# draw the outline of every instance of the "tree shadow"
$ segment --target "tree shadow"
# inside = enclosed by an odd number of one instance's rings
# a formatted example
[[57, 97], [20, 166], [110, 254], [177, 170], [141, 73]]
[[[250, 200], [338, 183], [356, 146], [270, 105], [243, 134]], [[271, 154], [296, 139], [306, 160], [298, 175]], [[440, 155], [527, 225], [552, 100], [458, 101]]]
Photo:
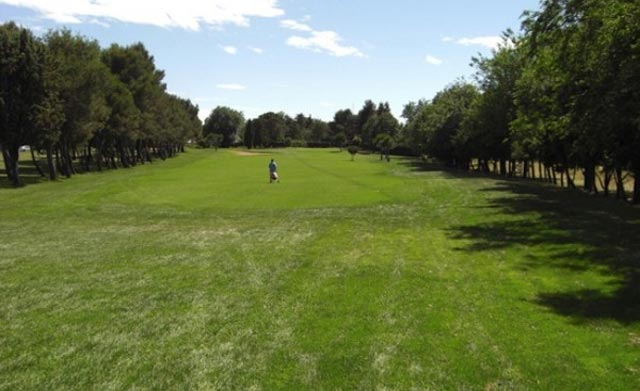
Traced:
[[523, 271], [538, 268], [554, 268], [579, 273], [592, 269], [612, 279], [611, 286], [554, 292], [539, 292], [533, 302], [579, 322], [591, 319], [611, 319], [626, 324], [640, 322], [640, 210], [618, 201], [596, 198], [586, 194], [528, 181], [512, 180], [500, 180], [495, 187], [480, 190], [492, 193], [485, 208], [490, 209], [487, 220], [475, 224], [455, 226], [449, 230], [449, 237], [465, 243], [456, 249], [460, 251], [477, 251], [498, 250], [524, 245], [531, 250], [525, 260], [518, 265]]
[[451, 167], [445, 166], [441, 162], [427, 160], [423, 160], [413, 157], [396, 157], [400, 160], [399, 165], [406, 167], [409, 171], [416, 172], [423, 172], [427, 173], [436, 172], [440, 173], [442, 178], [449, 179], [476, 178], [492, 178], [490, 177], [498, 178], [498, 176], [494, 176], [485, 172], [477, 171], [472, 171], [457, 169]]
[[[32, 161], [20, 161], [19, 166], [20, 175], [21, 187], [37, 184], [49, 180], [45, 177], [41, 176], [37, 169]], [[6, 169], [4, 167], [0, 169], [0, 189], [16, 188], [13, 184], [8, 178]]]

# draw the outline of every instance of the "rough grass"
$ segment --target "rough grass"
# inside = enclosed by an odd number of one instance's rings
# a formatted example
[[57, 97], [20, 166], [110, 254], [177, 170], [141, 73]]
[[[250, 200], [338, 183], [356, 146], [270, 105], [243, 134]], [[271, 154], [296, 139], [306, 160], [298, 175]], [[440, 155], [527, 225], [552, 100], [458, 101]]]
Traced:
[[[136, 389], [271, 390], [278, 389], [375, 390], [634, 390], [640, 387], [640, 211], [623, 204], [529, 182], [503, 180], [443, 171], [396, 158], [389, 164], [372, 155], [355, 158], [329, 150], [282, 150], [255, 156], [197, 150], [168, 161], [118, 171], [77, 176], [71, 180], [0, 191], [0, 390], [33, 389]], [[281, 184], [268, 184], [267, 163], [272, 156], [278, 161]]]

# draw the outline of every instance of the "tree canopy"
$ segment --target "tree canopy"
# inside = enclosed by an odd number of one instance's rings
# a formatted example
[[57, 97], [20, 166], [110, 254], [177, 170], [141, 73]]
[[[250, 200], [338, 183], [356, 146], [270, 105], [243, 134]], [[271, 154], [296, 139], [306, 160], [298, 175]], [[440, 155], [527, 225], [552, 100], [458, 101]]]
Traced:
[[201, 131], [198, 108], [189, 101], [167, 93], [163, 82], [164, 72], [156, 68], [152, 57], [141, 42], [124, 48], [115, 44], [106, 49], [101, 49], [97, 42], [64, 30], [51, 31], [41, 38], [36, 37], [28, 30], [11, 22], [0, 26], [0, 144], [8, 178], [16, 185], [20, 185], [19, 164], [19, 146], [27, 145], [46, 154], [49, 178], [55, 179], [58, 172], [68, 177], [78, 172], [96, 169], [126, 167], [152, 161], [153, 155], [165, 159], [181, 150], [186, 142], [198, 136]]

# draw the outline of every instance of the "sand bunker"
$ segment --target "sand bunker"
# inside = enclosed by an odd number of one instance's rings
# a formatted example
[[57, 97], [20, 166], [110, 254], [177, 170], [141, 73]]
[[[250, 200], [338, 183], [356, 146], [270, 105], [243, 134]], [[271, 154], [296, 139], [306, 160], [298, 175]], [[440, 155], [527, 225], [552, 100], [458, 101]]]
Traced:
[[265, 155], [264, 153], [254, 152], [245, 151], [241, 150], [234, 150], [233, 153], [239, 156], [258, 156]]

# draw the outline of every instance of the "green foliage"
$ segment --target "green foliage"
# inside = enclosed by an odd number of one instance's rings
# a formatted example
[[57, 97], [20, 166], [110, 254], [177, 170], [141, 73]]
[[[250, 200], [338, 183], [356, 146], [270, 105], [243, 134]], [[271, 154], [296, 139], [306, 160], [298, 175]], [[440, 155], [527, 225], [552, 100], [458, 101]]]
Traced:
[[242, 133], [245, 123], [244, 115], [239, 111], [234, 110], [228, 107], [219, 106], [214, 109], [206, 119], [203, 128], [203, 134], [206, 138], [210, 134], [218, 134], [222, 136], [222, 143], [218, 146], [229, 147], [235, 144]]
[[330, 128], [335, 137], [339, 134], [343, 134], [346, 140], [351, 140], [355, 136], [356, 130], [356, 116], [352, 113], [350, 109], [344, 110], [339, 110], [335, 113], [334, 118], [329, 124]]
[[[528, 169], [534, 161], [543, 162], [547, 170], [560, 173], [570, 186], [574, 186], [571, 170], [581, 170], [584, 178], [584, 190], [596, 193], [600, 187], [607, 194], [609, 181], [615, 178], [618, 198], [626, 198], [623, 172], [632, 172], [635, 180], [632, 202], [640, 202], [640, 94], [640, 23], [640, 3], [622, 0], [601, 1], [593, 0], [544, 0], [539, 12], [525, 12], [523, 25], [524, 35], [518, 36], [508, 29], [503, 35], [502, 44], [488, 57], [473, 58], [479, 92], [452, 91], [450, 86], [430, 101], [409, 102], [402, 111], [407, 123], [400, 143], [411, 145], [416, 152], [429, 155], [449, 164], [468, 169], [475, 160], [481, 169], [488, 170], [490, 162], [500, 164], [500, 173], [514, 175], [517, 161], [524, 163], [523, 175], [528, 175]], [[371, 102], [361, 110], [359, 118], [372, 116], [373, 109]], [[365, 144], [371, 139], [364, 133]]]
[[463, 121], [467, 118], [470, 108], [479, 95], [477, 88], [470, 84], [463, 82], [457, 82], [435, 96], [432, 102], [424, 104], [419, 113], [415, 115], [414, 120], [408, 124], [407, 134], [413, 139], [419, 153], [428, 155], [451, 165], [465, 165], [469, 157], [461, 154], [457, 147], [461, 140], [459, 136], [462, 130]]
[[34, 125], [34, 109], [43, 103], [47, 96], [45, 89], [45, 72], [44, 61], [46, 47], [29, 30], [17, 26], [13, 23], [0, 25], [0, 143], [7, 176], [15, 186], [21, 185], [18, 162], [19, 155], [18, 150], [21, 145], [33, 142], [36, 138], [37, 130]]
[[283, 146], [285, 141], [285, 136], [288, 129], [285, 113], [280, 113], [268, 112], [260, 116], [252, 121], [253, 141], [254, 146], [270, 147]]
[[0, 73], [0, 140], [8, 178], [16, 185], [21, 184], [17, 161], [19, 146], [26, 144], [46, 153], [51, 179], [55, 179], [58, 170], [68, 177], [82, 170], [87, 171], [120, 165], [127, 167], [150, 160], [153, 154], [165, 159], [181, 149], [185, 142], [198, 137], [201, 127], [197, 107], [189, 101], [166, 93], [163, 82], [164, 72], [155, 68], [153, 58], [140, 43], [125, 48], [115, 44], [103, 51], [96, 41], [72, 34], [69, 30], [50, 31], [41, 39], [34, 37], [30, 31], [9, 23], [0, 27], [0, 54], [2, 59]]
[[209, 133], [201, 139], [200, 138], [199, 144], [201, 147], [208, 148], [213, 148], [217, 150], [222, 144], [224, 136], [222, 134], [214, 133]]

